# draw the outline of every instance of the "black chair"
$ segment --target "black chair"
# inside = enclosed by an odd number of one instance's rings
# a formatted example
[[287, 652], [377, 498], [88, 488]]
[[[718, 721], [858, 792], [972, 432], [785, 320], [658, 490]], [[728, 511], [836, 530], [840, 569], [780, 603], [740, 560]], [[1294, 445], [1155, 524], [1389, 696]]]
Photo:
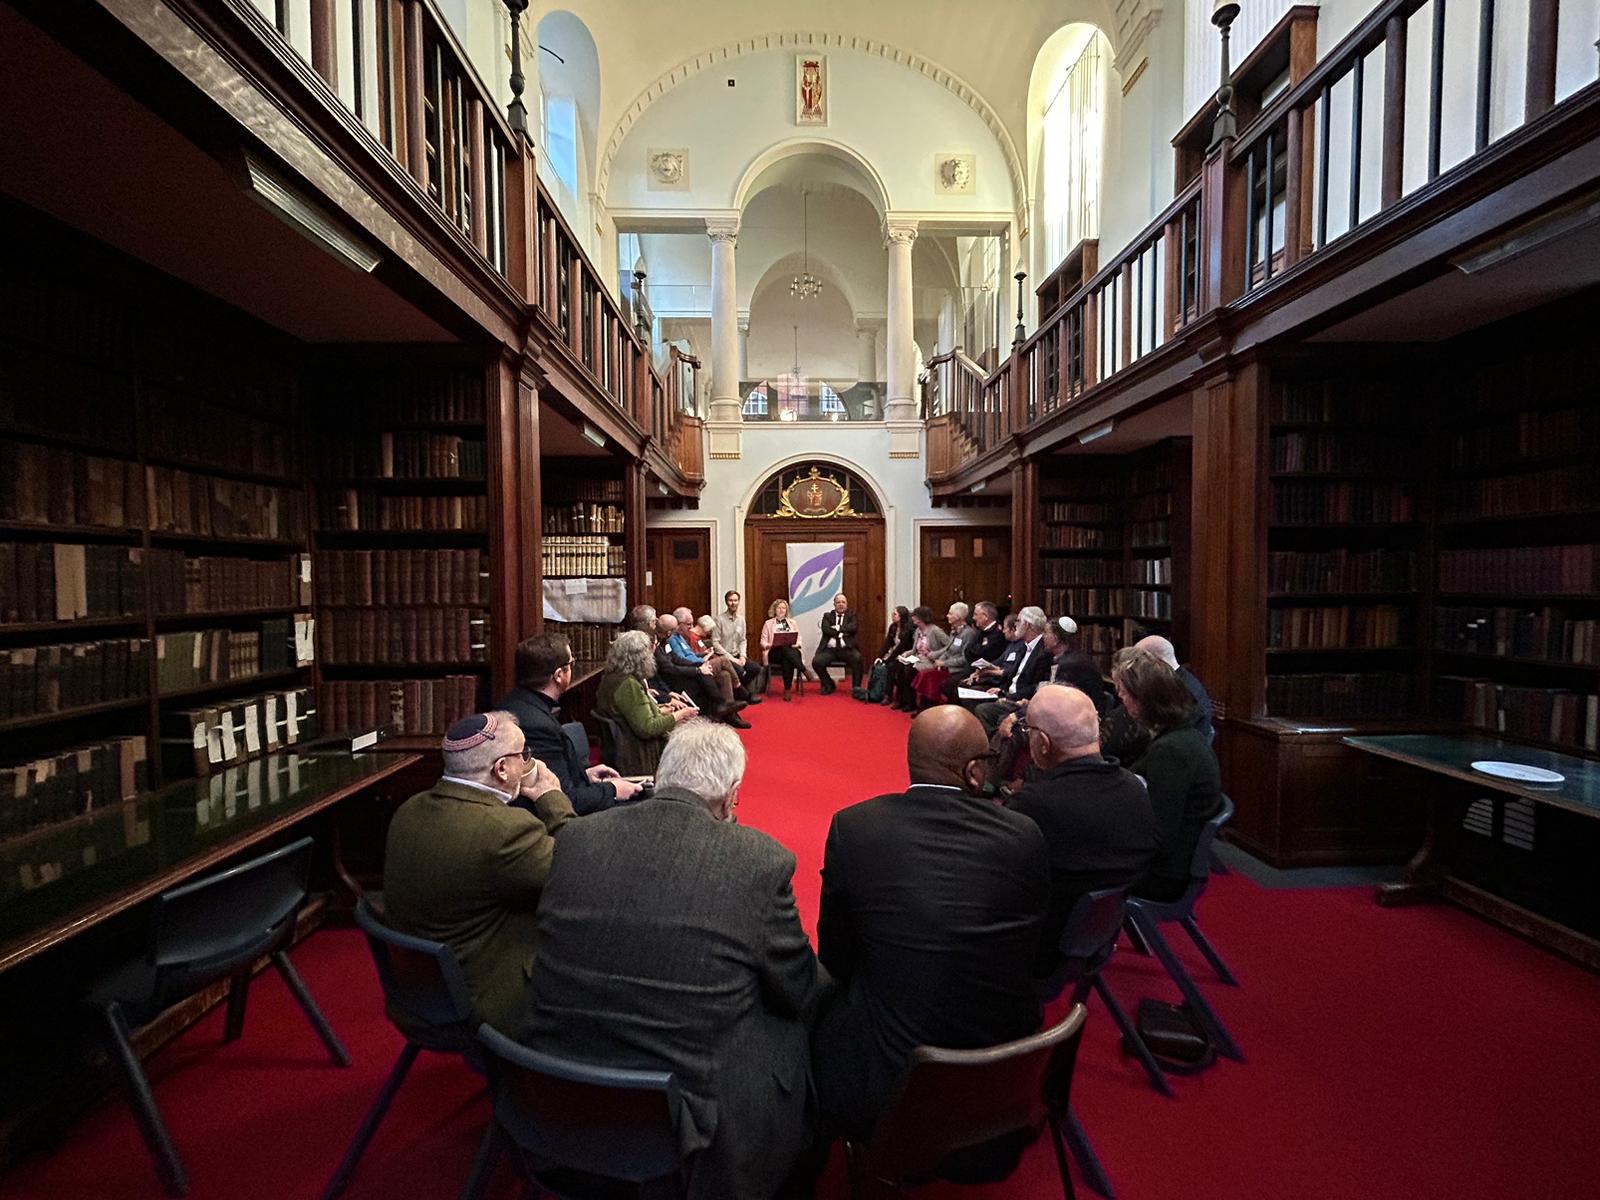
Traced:
[[687, 1197], [692, 1181], [695, 1157], [682, 1154], [677, 1135], [684, 1105], [670, 1072], [606, 1068], [569, 1060], [527, 1049], [484, 1023], [477, 1034], [486, 1052], [495, 1112], [477, 1157], [462, 1200], [477, 1200], [483, 1195], [498, 1157], [510, 1142], [524, 1176], [534, 1187], [566, 1200], [618, 1200], [622, 1197]]
[[384, 994], [386, 1013], [406, 1039], [405, 1045], [322, 1194], [323, 1200], [334, 1200], [345, 1188], [414, 1062], [423, 1050], [462, 1056], [469, 1068], [481, 1075], [486, 1074], [484, 1055], [476, 1036], [477, 1020], [465, 978], [454, 952], [444, 944], [399, 933], [386, 925], [365, 897], [356, 907], [356, 921], [366, 936]]
[[586, 767], [589, 763], [590, 749], [587, 733], [581, 722], [567, 722], [562, 725], [562, 730], [569, 744]]
[[964, 1178], [973, 1152], [1011, 1137], [1036, 1137], [1042, 1125], [1050, 1132], [1064, 1197], [1075, 1199], [1061, 1128], [1068, 1120], [1071, 1081], [1087, 1011], [1080, 1003], [1056, 1026], [1015, 1042], [976, 1051], [917, 1047], [892, 1099], [865, 1146], [846, 1140], [853, 1197], [862, 1197], [868, 1178], [899, 1191], [950, 1177], [952, 1164], [964, 1162]]
[[617, 748], [619, 744], [619, 725], [617, 719], [595, 713], [592, 714], [600, 729], [602, 761], [614, 765], [617, 760]]
[[337, 1066], [349, 1066], [351, 1059], [283, 950], [293, 933], [296, 916], [307, 895], [313, 839], [306, 837], [267, 855], [158, 895], [154, 902], [145, 954], [102, 978], [90, 991], [85, 1002], [100, 1014], [107, 1048], [123, 1072], [142, 1134], [165, 1190], [178, 1197], [189, 1193], [186, 1173], [157, 1107], [148, 1080], [131, 1045], [131, 1029], [147, 1023], [174, 1004], [223, 979], [231, 979], [223, 1038], [230, 1043], [241, 1035], [254, 962], [267, 954]]
[[1195, 905], [1206, 889], [1211, 876], [1213, 842], [1235, 811], [1231, 798], [1224, 796], [1218, 813], [1203, 827], [1191, 861], [1189, 885], [1181, 897], [1169, 903], [1131, 896], [1127, 906], [1128, 924], [1133, 935], [1157, 957], [1192, 1009], [1205, 1026], [1218, 1052], [1237, 1061], [1243, 1061], [1244, 1057], [1236, 1042], [1186, 970], [1158, 928], [1161, 924], [1175, 922], [1181, 925], [1222, 981], [1229, 986], [1239, 986], [1237, 978], [1199, 928], [1195, 916]]

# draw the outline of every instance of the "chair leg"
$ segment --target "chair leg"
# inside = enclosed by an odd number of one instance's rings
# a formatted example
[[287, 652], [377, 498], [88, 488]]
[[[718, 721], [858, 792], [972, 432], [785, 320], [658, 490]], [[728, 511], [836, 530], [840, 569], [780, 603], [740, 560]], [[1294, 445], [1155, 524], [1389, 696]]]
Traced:
[[288, 958], [286, 952], [280, 949], [272, 953], [272, 960], [305, 1016], [316, 1032], [335, 1063], [342, 1067], [350, 1067], [351, 1059], [346, 1049], [320, 1010], [310, 992]]
[[1089, 1187], [1107, 1200], [1115, 1200], [1114, 1192], [1108, 1176], [1076, 1114], [1069, 1105], [1064, 1118], [1065, 1127], [1064, 1134], [1072, 1155]]
[[1223, 983], [1235, 987], [1240, 986], [1239, 981], [1200, 929], [1193, 915], [1181, 919], [1180, 923]]
[[496, 1121], [491, 1117], [471, 1168], [460, 1200], [483, 1200], [504, 1146], [504, 1137]]
[[864, 1178], [866, 1173], [862, 1150], [853, 1142], [846, 1138], [844, 1145], [851, 1200], [864, 1200], [865, 1195]]
[[242, 1033], [252, 975], [248, 967], [231, 979], [225, 1014], [224, 1043], [230, 1043], [236, 1041]]
[[369, 1109], [334, 1173], [322, 1193], [322, 1200], [335, 1200], [346, 1188], [354, 1171], [421, 1050], [419, 1045], [408, 1041]]
[[1211, 851], [1211, 872], [1216, 875], [1221, 876], [1228, 876], [1232, 874], [1231, 868], [1227, 864], [1218, 854], [1214, 845]]
[[1064, 1198], [1064, 1200], [1077, 1200], [1061, 1132], [1057, 1119], [1052, 1115], [1046, 1121], [1055, 1155]]
[[1129, 941], [1131, 948], [1136, 952], [1147, 957], [1151, 954], [1150, 948], [1142, 933], [1134, 921], [1130, 913], [1124, 920], [1123, 930]]
[[170, 1196], [179, 1197], [189, 1195], [189, 1184], [184, 1166], [176, 1151], [157, 1107], [146, 1075], [130, 1041], [130, 1031], [119, 1006], [113, 1002], [102, 1009], [108, 1048], [120, 1067], [128, 1087], [135, 1117], [163, 1187]]
[[1135, 916], [1135, 920], [1153, 951], [1215, 1041], [1218, 1052], [1237, 1061], [1244, 1062], [1244, 1056], [1224, 1024], [1191, 978], [1155, 923]]
[[1157, 1062], [1133, 1023], [1101, 975], [1096, 974], [1093, 981], [1094, 988], [1104, 1002], [1126, 1045], [1140, 1062], [1152, 1086], [1166, 1097], [1173, 1098], [1174, 1094], [1167, 1076]]

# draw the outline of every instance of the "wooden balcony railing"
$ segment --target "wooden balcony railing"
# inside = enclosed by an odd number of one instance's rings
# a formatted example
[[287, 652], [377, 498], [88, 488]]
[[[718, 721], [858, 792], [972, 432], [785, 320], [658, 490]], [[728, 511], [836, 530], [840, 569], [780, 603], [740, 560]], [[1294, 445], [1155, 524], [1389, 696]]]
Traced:
[[[1213, 155], [1164, 212], [1069, 297], [987, 379], [963, 356], [945, 354], [929, 361], [929, 478], [944, 478], [1020, 430], [1091, 398], [1095, 390], [1177, 338], [1199, 317], [1247, 299], [1284, 271], [1322, 252], [1403, 199], [1407, 179], [1424, 188], [1449, 177], [1487, 150], [1492, 132], [1495, 5], [1489, 0], [1433, 0], [1426, 57], [1432, 68], [1421, 80], [1407, 79], [1409, 21], [1429, 0], [1383, 0], [1349, 36], [1252, 119], [1236, 139]], [[1558, 22], [1583, 7], [1579, 0], [1529, 0], [1524, 123], [1555, 107]], [[1478, 12], [1474, 101], [1462, 114], [1449, 113], [1443, 100], [1445, 9], [1471, 1]], [[1472, 151], [1445, 171], [1441, 169], [1442, 130], [1451, 118], [1471, 121]], [[1367, 77], [1381, 53], [1381, 121], [1377, 134], [1365, 126]], [[1426, 90], [1427, 137], [1407, 140], [1405, 115], [1422, 109], [1418, 87]], [[1333, 121], [1335, 88], [1340, 90], [1342, 123]], [[1406, 159], [1425, 143], [1425, 163]], [[1346, 144], [1337, 161], [1331, 147]]]

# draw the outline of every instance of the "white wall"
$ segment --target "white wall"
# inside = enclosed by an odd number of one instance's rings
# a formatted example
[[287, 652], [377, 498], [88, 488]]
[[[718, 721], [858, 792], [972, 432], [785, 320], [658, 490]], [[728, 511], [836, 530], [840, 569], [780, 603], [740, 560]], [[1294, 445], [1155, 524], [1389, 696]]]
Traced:
[[1114, 257], [1173, 200], [1175, 157], [1170, 141], [1185, 120], [1180, 72], [1174, 68], [1183, 56], [1183, 28], [1175, 12], [1156, 27], [1145, 47], [1151, 63], [1124, 96], [1121, 89], [1139, 63], [1118, 61], [1107, 75], [1107, 104], [1106, 155], [1103, 173], [1099, 253], [1102, 264]]

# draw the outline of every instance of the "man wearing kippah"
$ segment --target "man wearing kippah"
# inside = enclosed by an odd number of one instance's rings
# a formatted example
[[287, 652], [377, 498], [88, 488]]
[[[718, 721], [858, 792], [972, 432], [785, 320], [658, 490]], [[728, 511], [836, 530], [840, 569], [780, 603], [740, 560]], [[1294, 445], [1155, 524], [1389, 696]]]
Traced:
[[[388, 832], [384, 882], [384, 920], [397, 931], [448, 945], [457, 956], [480, 1017], [511, 1038], [523, 1034], [535, 948], [535, 912], [550, 871], [555, 835], [575, 814], [553, 771], [526, 752], [524, 735], [511, 713], [492, 712], [464, 717], [449, 728], [442, 743], [444, 771], [435, 787], [411, 797], [397, 811]], [[521, 799], [532, 804], [532, 811], [511, 802]]]

